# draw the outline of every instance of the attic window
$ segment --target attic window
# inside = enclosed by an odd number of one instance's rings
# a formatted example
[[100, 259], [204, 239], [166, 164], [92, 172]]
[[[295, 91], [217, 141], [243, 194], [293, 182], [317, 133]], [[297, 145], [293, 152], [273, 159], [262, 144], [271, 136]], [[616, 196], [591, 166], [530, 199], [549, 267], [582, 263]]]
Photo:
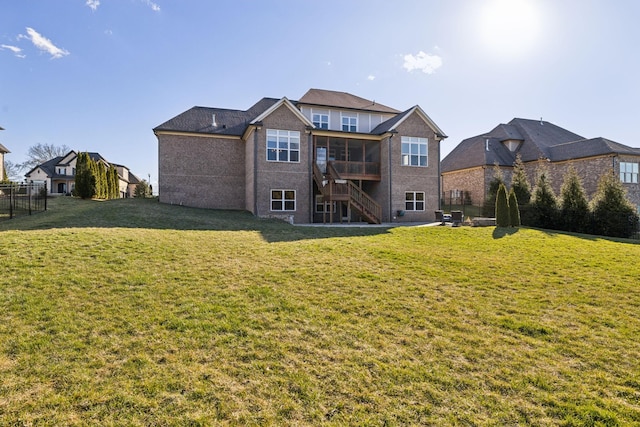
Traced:
[[521, 141], [519, 140], [509, 139], [511, 140], [507, 140], [503, 141], [504, 145], [512, 152], [516, 151], [520, 145]]

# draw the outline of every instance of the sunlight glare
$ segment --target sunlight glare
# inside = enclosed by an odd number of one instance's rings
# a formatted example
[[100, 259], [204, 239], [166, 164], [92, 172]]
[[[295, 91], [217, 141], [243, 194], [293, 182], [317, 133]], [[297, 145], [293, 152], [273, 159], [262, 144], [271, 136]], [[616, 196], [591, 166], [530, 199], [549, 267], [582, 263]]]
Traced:
[[489, 0], [484, 6], [479, 20], [481, 40], [484, 46], [493, 53], [507, 59], [524, 56], [534, 48], [540, 36], [541, 28], [540, 16], [538, 11], [531, 0]]

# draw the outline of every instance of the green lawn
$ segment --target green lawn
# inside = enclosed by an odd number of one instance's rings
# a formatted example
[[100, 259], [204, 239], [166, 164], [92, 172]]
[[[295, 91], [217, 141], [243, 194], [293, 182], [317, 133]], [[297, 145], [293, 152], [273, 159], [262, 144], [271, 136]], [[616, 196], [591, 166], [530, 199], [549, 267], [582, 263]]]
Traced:
[[246, 213], [209, 211], [160, 204], [152, 200], [85, 201], [63, 198], [51, 200], [49, 212], [0, 222], [0, 425], [544, 425], [591, 426], [640, 425], [640, 244], [527, 229], [511, 230], [459, 227], [344, 228], [300, 227], [257, 219]]

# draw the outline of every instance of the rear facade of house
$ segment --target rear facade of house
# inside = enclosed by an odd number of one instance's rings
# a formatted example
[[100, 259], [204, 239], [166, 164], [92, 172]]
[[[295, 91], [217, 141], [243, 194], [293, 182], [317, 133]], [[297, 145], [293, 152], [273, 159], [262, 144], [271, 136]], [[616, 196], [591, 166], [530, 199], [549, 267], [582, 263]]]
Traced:
[[281, 218], [295, 223], [432, 221], [439, 206], [439, 175], [440, 141], [446, 136], [419, 106], [401, 111], [343, 92], [311, 89], [299, 100], [264, 98], [247, 110], [234, 110], [219, 108], [193, 107], [155, 128], [159, 150], [159, 202], [214, 209], [247, 210], [260, 217]]

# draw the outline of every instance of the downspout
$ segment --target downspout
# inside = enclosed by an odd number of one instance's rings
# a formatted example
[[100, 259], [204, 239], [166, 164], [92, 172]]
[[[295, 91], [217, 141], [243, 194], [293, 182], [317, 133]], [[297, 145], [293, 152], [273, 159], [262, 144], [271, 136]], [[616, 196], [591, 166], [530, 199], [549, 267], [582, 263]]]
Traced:
[[253, 165], [253, 214], [258, 217], [258, 206], [257, 199], [258, 183], [257, 185], [258, 179], [258, 170], [257, 166], [258, 162], [257, 155], [258, 157], [258, 133], [261, 127], [256, 125], [254, 130]]
[[437, 159], [438, 157], [438, 165], [437, 169], [438, 177], [438, 186], [437, 184], [438, 192], [438, 201], [437, 206], [438, 204], [438, 210], [442, 209], [441, 205], [442, 183], [443, 177], [442, 179], [441, 170], [441, 160], [440, 162], [441, 154], [441, 146], [442, 138], [437, 135], [433, 138], [437, 141], [438, 145], [437, 150], [438, 154]]
[[311, 128], [308, 128], [304, 131], [307, 133], [308, 145], [308, 149], [309, 153], [308, 156], [310, 168], [309, 169], [309, 199], [310, 203], [309, 216], [309, 223], [314, 223], [315, 201], [315, 197], [313, 189], [313, 185], [314, 179], [313, 180], [314, 156], [315, 148], [313, 142], [313, 137], [311, 133]]
[[390, 134], [388, 141], [388, 188], [389, 196], [388, 194], [389, 204], [389, 222], [392, 222], [393, 218], [392, 212], [393, 212], [392, 208], [393, 204], [392, 199], [392, 139], [395, 133], [395, 131]]

